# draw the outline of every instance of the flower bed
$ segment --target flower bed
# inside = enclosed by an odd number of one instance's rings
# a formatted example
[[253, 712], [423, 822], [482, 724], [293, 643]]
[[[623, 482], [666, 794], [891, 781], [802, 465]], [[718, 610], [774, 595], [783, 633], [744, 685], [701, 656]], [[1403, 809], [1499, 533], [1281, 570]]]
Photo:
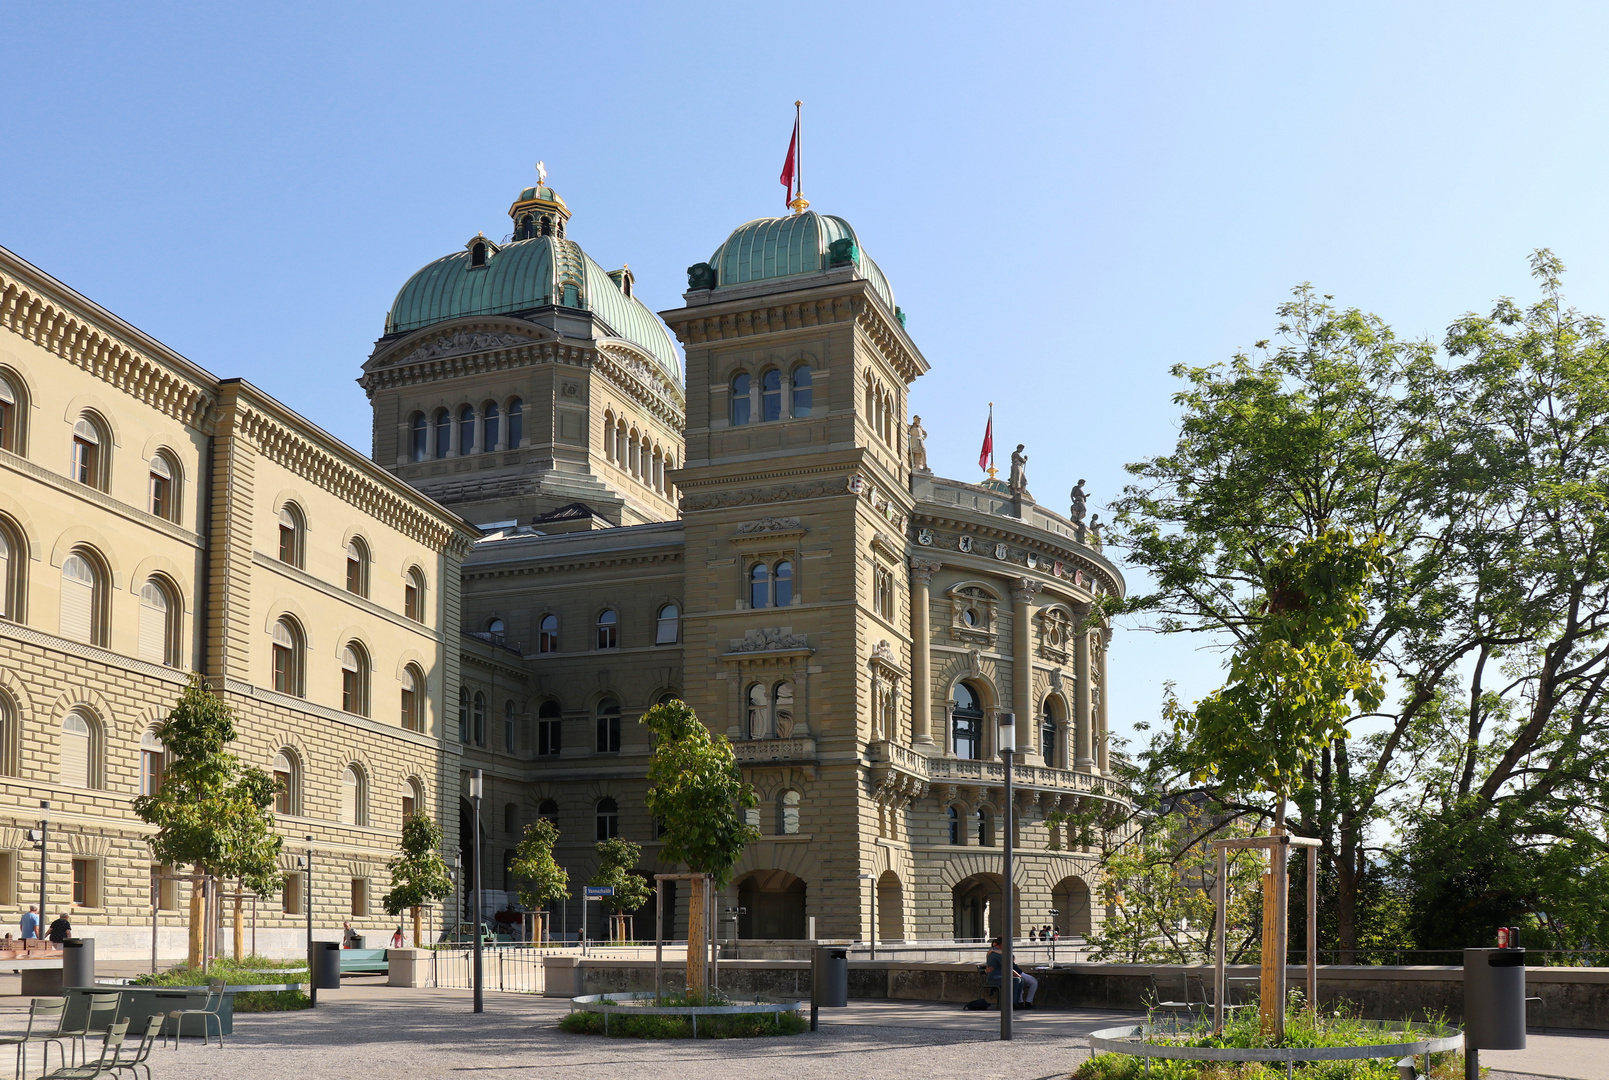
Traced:
[[809, 1028], [800, 1013], [802, 1001], [759, 1001], [737, 1002], [717, 995], [703, 998], [642, 993], [588, 995], [572, 998], [572, 1012], [560, 1021], [561, 1029], [574, 1033], [657, 1039], [749, 1037], [796, 1034]]

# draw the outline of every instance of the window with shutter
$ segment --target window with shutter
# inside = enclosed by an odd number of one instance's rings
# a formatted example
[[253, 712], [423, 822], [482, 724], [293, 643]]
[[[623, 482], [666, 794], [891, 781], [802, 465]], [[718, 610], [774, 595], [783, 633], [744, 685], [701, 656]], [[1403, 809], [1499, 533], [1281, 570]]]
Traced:
[[340, 822], [344, 824], [358, 825], [359, 797], [360, 782], [356, 770], [350, 766], [343, 771], [340, 810]]
[[11, 584], [12, 578], [11, 545], [4, 531], [0, 529], [0, 618], [12, 618]]
[[147, 731], [142, 737], [140, 746], [141, 764], [140, 794], [145, 795], [154, 795], [160, 792], [165, 763], [165, 747], [154, 731]]
[[138, 655], [140, 659], [157, 664], [169, 664], [172, 658], [169, 653], [169, 600], [163, 588], [156, 581], [148, 581], [142, 588], [138, 640]]
[[0, 376], [0, 448], [16, 452], [17, 403], [18, 399], [17, 393], [4, 376]]
[[61, 758], [59, 782], [65, 786], [87, 788], [91, 786], [92, 730], [90, 722], [80, 713], [72, 712], [64, 720], [61, 736]]
[[74, 553], [63, 562], [62, 577], [60, 623], [60, 636], [86, 643], [93, 643], [94, 618], [96, 603], [96, 581], [93, 569], [87, 559]]
[[275, 813], [289, 815], [293, 813], [295, 786], [295, 766], [288, 754], [283, 751], [276, 755], [272, 765], [272, 776], [279, 788], [275, 796]]

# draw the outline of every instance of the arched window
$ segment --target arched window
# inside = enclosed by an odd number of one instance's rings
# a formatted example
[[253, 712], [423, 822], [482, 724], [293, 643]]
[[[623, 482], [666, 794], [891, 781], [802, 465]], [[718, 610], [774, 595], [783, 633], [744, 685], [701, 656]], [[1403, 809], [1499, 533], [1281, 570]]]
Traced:
[[148, 510], [155, 516], [171, 521], [177, 521], [179, 513], [180, 475], [176, 461], [165, 451], [159, 451], [151, 457], [149, 475]]
[[543, 654], [550, 653], [555, 653], [559, 651], [559, 620], [557, 614], [548, 614], [541, 617], [539, 624], [538, 639], [538, 652]]
[[477, 692], [473, 698], [472, 732], [474, 744], [482, 747], [486, 746], [486, 699], [484, 693]]
[[676, 644], [679, 638], [679, 610], [676, 604], [667, 604], [659, 609], [656, 619], [656, 630], [655, 641], [656, 645]]
[[95, 719], [82, 711], [74, 710], [64, 718], [60, 736], [60, 756], [59, 783], [65, 786], [84, 788], [98, 788], [98, 762], [100, 751], [99, 725]]
[[181, 607], [171, 586], [156, 578], [151, 578], [142, 586], [140, 594], [140, 614], [138, 630], [138, 657], [152, 663], [180, 667], [179, 652], [178, 616]]
[[786, 789], [779, 794], [777, 801], [776, 833], [780, 835], [797, 835], [800, 830], [800, 810], [801, 796], [796, 790]]
[[450, 455], [452, 444], [452, 422], [451, 413], [443, 407], [436, 412], [434, 421], [435, 437], [434, 456], [438, 459], [444, 459]]
[[783, 560], [776, 564], [774, 572], [774, 606], [781, 607], [791, 606], [793, 599], [793, 570], [791, 561]]
[[549, 798], [541, 800], [538, 807], [538, 816], [557, 826], [559, 807], [554, 799]]
[[623, 418], [617, 422], [614, 433], [615, 446], [614, 451], [614, 461], [619, 468], [625, 469], [628, 455], [627, 446], [627, 427]]
[[657, 491], [663, 491], [664, 471], [663, 457], [660, 448], [655, 446], [652, 452], [651, 486]]
[[811, 413], [813, 405], [813, 383], [811, 367], [807, 364], [800, 364], [793, 369], [791, 375], [792, 392], [791, 403], [791, 417], [806, 417]]
[[771, 725], [770, 704], [766, 686], [762, 683], [754, 683], [749, 686], [747, 693], [748, 720], [747, 731], [749, 739], [762, 739], [771, 737]]
[[539, 706], [537, 725], [537, 744], [536, 753], [540, 756], [559, 755], [562, 750], [562, 716], [559, 702], [549, 699]]
[[366, 778], [361, 768], [355, 764], [349, 764], [343, 771], [341, 779], [340, 808], [340, 823], [359, 826], [366, 825], [366, 807], [367, 801]]
[[367, 598], [369, 592], [368, 583], [369, 552], [366, 543], [359, 537], [353, 537], [347, 544], [345, 578], [345, 584], [347, 592]]
[[629, 461], [627, 467], [633, 476], [641, 477], [641, 469], [640, 448], [641, 444], [640, 438], [634, 428], [630, 433], [628, 445], [628, 455]]
[[429, 421], [423, 412], [415, 412], [412, 416], [410, 423], [410, 460], [414, 462], [421, 462], [427, 458], [429, 449]]
[[62, 637], [94, 645], [104, 645], [107, 639], [104, 614], [105, 600], [104, 576], [98, 561], [86, 552], [75, 551], [63, 562], [60, 601], [60, 633]]
[[275, 757], [272, 764], [272, 777], [277, 787], [274, 809], [276, 813], [287, 816], [298, 814], [300, 809], [299, 787], [299, 769], [298, 760], [290, 750], [281, 750]]
[[477, 243], [471, 246], [471, 267], [476, 268], [485, 266], [487, 261], [487, 248], [485, 244], [481, 243]]
[[424, 575], [418, 567], [410, 567], [405, 578], [404, 614], [408, 619], [424, 622]]
[[18, 730], [19, 714], [15, 703], [6, 693], [0, 692], [0, 774], [12, 776], [16, 775], [16, 756], [14, 752]]
[[730, 404], [731, 424], [737, 426], [749, 424], [751, 417], [751, 376], [745, 372], [739, 372], [731, 379]]
[[507, 449], [519, 449], [523, 440], [523, 408], [521, 398], [515, 397], [508, 402], [507, 417], [508, 430]]
[[468, 744], [471, 740], [471, 710], [470, 695], [468, 689], [461, 686], [459, 694], [459, 738], [461, 743]]
[[956, 757], [964, 759], [981, 759], [983, 747], [982, 740], [984, 715], [981, 701], [975, 690], [966, 683], [958, 683], [954, 690], [953, 737]]
[[165, 765], [165, 747], [154, 730], [147, 730], [142, 736], [140, 744], [140, 795], [156, 795], [160, 792]]
[[754, 565], [750, 571], [750, 600], [751, 608], [757, 609], [769, 606], [770, 598], [770, 570], [768, 565], [762, 562]]
[[303, 694], [303, 681], [302, 662], [304, 654], [303, 638], [299, 626], [287, 617], [277, 621], [273, 629], [271, 665], [273, 690], [283, 693], [298, 696]]
[[780, 738], [791, 738], [795, 721], [793, 717], [794, 699], [793, 683], [781, 680], [772, 686], [772, 696], [773, 732]]
[[25, 573], [28, 563], [26, 542], [21, 530], [5, 517], [0, 516], [0, 618], [21, 622], [23, 617], [23, 599], [26, 582]]
[[612, 698], [605, 698], [598, 702], [596, 724], [596, 753], [618, 753], [621, 747], [621, 710], [619, 702]]
[[300, 510], [295, 504], [287, 503], [280, 510], [278, 516], [278, 557], [281, 562], [302, 568], [305, 551], [305, 520]]
[[505, 702], [504, 713], [504, 748], [507, 753], [514, 753], [516, 745], [516, 713], [514, 701], [509, 700]]
[[99, 490], [106, 490], [107, 485], [110, 442], [105, 426], [98, 418], [87, 412], [74, 424], [71, 469], [71, 477], [78, 482]]
[[980, 807], [975, 813], [976, 840], [979, 846], [993, 846], [993, 821], [992, 814], [985, 808]]
[[782, 397], [782, 375], [778, 369], [770, 369], [763, 373], [761, 383], [762, 387], [761, 400], [761, 421], [772, 421], [781, 419]]
[[1054, 698], [1047, 697], [1044, 702], [1041, 724], [1041, 750], [1046, 767], [1057, 768], [1059, 756], [1057, 752], [1058, 730], [1058, 712]]
[[617, 801], [610, 797], [605, 797], [597, 801], [596, 808], [596, 840], [600, 842], [617, 837], [619, 833], [619, 813]]
[[400, 698], [400, 715], [401, 725], [404, 729], [414, 731], [423, 731], [423, 718], [422, 711], [424, 678], [418, 667], [412, 663], [403, 668]]
[[366, 652], [360, 644], [354, 641], [347, 644], [342, 653], [342, 710], [353, 714], [367, 716], [369, 712], [368, 704], [369, 664]]
[[506, 625], [503, 619], [497, 618], [493, 618], [488, 621], [487, 628], [487, 633], [494, 642], [503, 643], [506, 632]]
[[607, 460], [612, 463], [616, 461], [615, 446], [615, 422], [612, 410], [605, 410], [602, 429], [602, 439], [604, 452]]
[[19, 454], [23, 452], [21, 435], [23, 397], [19, 380], [9, 373], [0, 372], [0, 449]]
[[597, 648], [601, 650], [618, 648], [618, 619], [617, 612], [612, 609], [605, 609], [597, 618]]
[[964, 844], [964, 840], [958, 808], [952, 805], [947, 809], [948, 829], [948, 844], [959, 846]]
[[462, 456], [472, 454], [475, 449], [475, 414], [473, 406], [465, 405], [459, 411], [459, 440], [458, 453]]
[[490, 452], [500, 448], [500, 410], [496, 402], [490, 401], [484, 404], [482, 412], [482, 434], [481, 445], [484, 451]]
[[402, 802], [402, 816], [404, 821], [415, 814], [422, 812], [425, 805], [423, 784], [415, 777], [409, 777], [403, 789]]

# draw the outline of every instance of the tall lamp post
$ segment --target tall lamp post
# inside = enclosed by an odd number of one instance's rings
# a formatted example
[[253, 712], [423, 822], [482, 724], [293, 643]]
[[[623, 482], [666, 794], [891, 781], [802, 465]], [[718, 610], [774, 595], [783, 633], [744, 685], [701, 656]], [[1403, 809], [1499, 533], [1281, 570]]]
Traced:
[[1003, 851], [1003, 871], [1002, 904], [1004, 911], [1004, 925], [1000, 993], [1000, 1037], [1002, 1041], [1012, 1040], [1015, 997], [1015, 976], [1013, 958], [1014, 923], [1013, 916], [1013, 860], [1014, 828], [1013, 759], [1015, 747], [1015, 713], [1002, 711], [998, 716], [998, 745], [1004, 766]]
[[304, 907], [306, 919], [307, 946], [311, 957], [313, 921], [313, 837], [309, 835], [305, 838], [307, 843], [306, 865]]
[[483, 1013], [483, 946], [479, 920], [482, 907], [482, 879], [480, 831], [481, 827], [481, 805], [483, 794], [483, 770], [473, 768], [470, 775], [470, 792], [474, 813], [474, 825], [472, 862], [474, 879], [474, 899], [471, 924], [474, 942], [473, 949], [473, 1012]]
[[39, 849], [41, 855], [38, 922], [36, 928], [36, 938], [43, 940], [45, 936], [48, 848], [48, 814], [51, 804], [47, 799], [40, 802], [41, 814]]

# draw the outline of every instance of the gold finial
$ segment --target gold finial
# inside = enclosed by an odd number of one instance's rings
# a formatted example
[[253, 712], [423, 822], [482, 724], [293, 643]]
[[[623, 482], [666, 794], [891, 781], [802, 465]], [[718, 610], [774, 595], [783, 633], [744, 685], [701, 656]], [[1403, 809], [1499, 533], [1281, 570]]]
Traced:
[[796, 215], [800, 213], [810, 205], [808, 200], [803, 197], [802, 193], [796, 194], [789, 204], [790, 207]]

